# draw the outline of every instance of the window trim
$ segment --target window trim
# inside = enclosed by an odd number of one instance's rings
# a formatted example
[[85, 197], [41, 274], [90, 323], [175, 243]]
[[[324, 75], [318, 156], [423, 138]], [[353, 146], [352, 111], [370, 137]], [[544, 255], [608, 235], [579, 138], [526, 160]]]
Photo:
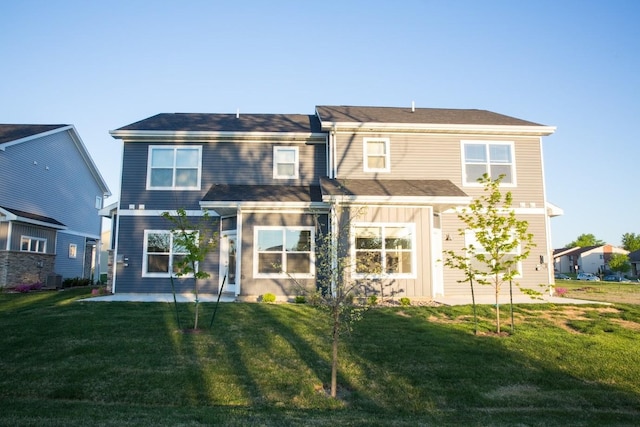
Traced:
[[[46, 254], [47, 252], [47, 238], [36, 237], [32, 236], [25, 235], [21, 235], [20, 242], [20, 251], [23, 252]], [[39, 242], [35, 251], [31, 250], [32, 241]], [[28, 242], [28, 249], [23, 249], [23, 244], [25, 240]], [[38, 249], [42, 246], [42, 250]]]
[[[256, 226], [254, 229], [253, 266], [253, 277], [257, 279], [274, 278], [284, 278], [311, 279], [315, 278], [315, 230], [313, 226]], [[289, 253], [309, 253], [310, 261], [310, 273], [286, 273], [285, 271], [278, 273], [261, 273], [259, 270], [259, 255], [261, 252], [258, 247], [259, 237], [259, 231], [280, 230], [285, 237], [287, 231], [310, 231], [310, 251], [297, 251]], [[283, 247], [282, 251], [284, 263], [286, 267], [286, 257], [287, 251], [285, 250], [286, 242], [283, 237]]]
[[[390, 154], [390, 138], [378, 137], [364, 137], [363, 140], [363, 172], [390, 172], [391, 168], [390, 161], [391, 163]], [[368, 152], [368, 142], [384, 142], [385, 146], [385, 151], [384, 156], [377, 155], [376, 157], [384, 157], [385, 161], [385, 168], [370, 168], [368, 160], [371, 156]]]
[[482, 184], [475, 181], [468, 181], [466, 166], [469, 164], [466, 160], [465, 151], [465, 147], [467, 144], [484, 145], [487, 158], [487, 163], [474, 163], [477, 164], [485, 164], [488, 168], [489, 177], [491, 174], [491, 161], [489, 157], [489, 146], [494, 145], [510, 146], [511, 163], [498, 163], [495, 165], [510, 165], [511, 169], [512, 182], [501, 182], [500, 187], [516, 187], [517, 185], [516, 165], [515, 152], [515, 145], [513, 141], [476, 140], [461, 140], [461, 159], [462, 185], [465, 187], [482, 187]]
[[[476, 247], [480, 247], [484, 248], [477, 240], [475, 236], [475, 230], [466, 229], [464, 234], [465, 244], [465, 248], [468, 248], [470, 244], [475, 244]], [[521, 259], [516, 265], [516, 272], [513, 278], [523, 278], [523, 264]], [[519, 244], [515, 252], [509, 252], [509, 254], [520, 255], [522, 251], [521, 243]], [[487, 274], [481, 274], [485, 277], [491, 277]], [[476, 253], [488, 253], [486, 252], [476, 251]]]
[[[273, 148], [273, 179], [299, 179], [299, 148], [294, 146], [274, 145]], [[279, 151], [291, 150], [294, 151], [294, 173], [292, 176], [288, 175], [282, 175], [278, 174], [278, 165], [282, 163], [277, 161]]]
[[[417, 255], [418, 247], [417, 242], [416, 227], [416, 223], [394, 222], [356, 222], [352, 224], [350, 232], [350, 254], [352, 262], [351, 269], [351, 274], [354, 279], [417, 279]], [[386, 269], [384, 265], [386, 261], [386, 247], [384, 247], [385, 236], [384, 231], [382, 236], [383, 246], [381, 249], [383, 263], [382, 267], [383, 273], [379, 274], [358, 273], [356, 270], [356, 228], [365, 228], [368, 227], [373, 227], [385, 229], [403, 227], [409, 229], [411, 236], [411, 259], [412, 273], [388, 273], [384, 272]]]
[[[144, 236], [142, 258], [142, 277], [149, 278], [167, 278], [171, 277], [190, 278], [194, 277], [193, 273], [186, 274], [178, 276], [173, 273], [173, 259], [175, 255], [179, 255], [186, 254], [186, 252], [174, 252], [173, 250], [175, 233], [170, 230], [162, 229], [144, 229]], [[169, 246], [169, 257], [168, 272], [148, 272], [148, 234], [166, 234], [170, 235]], [[197, 230], [185, 230], [188, 232], [197, 232]], [[195, 269], [198, 269], [197, 264]]]
[[[166, 191], [179, 190], [201, 190], [202, 165], [202, 145], [195, 146], [189, 145], [149, 145], [147, 157], [147, 167], [146, 190], [162, 190]], [[181, 149], [188, 150], [192, 150], [194, 149], [198, 151], [198, 159], [196, 185], [194, 186], [175, 186], [176, 158], [176, 152]], [[154, 149], [173, 149], [174, 152], [172, 169], [173, 173], [171, 186], [151, 186], [152, 165], [151, 167], [152, 159], [152, 154]]]

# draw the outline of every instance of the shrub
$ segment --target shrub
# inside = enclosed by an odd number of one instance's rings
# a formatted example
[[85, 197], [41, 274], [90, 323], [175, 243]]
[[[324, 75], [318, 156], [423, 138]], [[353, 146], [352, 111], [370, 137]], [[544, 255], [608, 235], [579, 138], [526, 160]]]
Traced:
[[556, 287], [555, 290], [555, 294], [560, 297], [564, 297], [567, 292], [567, 288], [560, 287]]
[[95, 296], [108, 295], [109, 293], [106, 288], [107, 287], [101, 286], [100, 287], [92, 289], [92, 295]]
[[305, 296], [301, 295], [299, 295], [295, 297], [294, 302], [297, 304], [302, 304], [306, 303], [306, 299]]
[[63, 281], [62, 286], [63, 284], [63, 288], [75, 287], [84, 286], [88, 286], [92, 284], [91, 279], [78, 277], [74, 277], [76, 278], [67, 278]]
[[367, 299], [368, 304], [371, 305], [377, 305], [378, 301], [378, 299], [376, 295], [370, 295]]
[[27, 293], [32, 291], [39, 290], [43, 287], [41, 283], [33, 283], [31, 284], [20, 284], [14, 287], [14, 291], [21, 293]]
[[411, 302], [409, 298], [407, 297], [403, 297], [399, 299], [401, 306], [410, 306], [411, 304]]
[[261, 298], [261, 302], [268, 303], [272, 303], [276, 301], [276, 296], [272, 293], [264, 293]]

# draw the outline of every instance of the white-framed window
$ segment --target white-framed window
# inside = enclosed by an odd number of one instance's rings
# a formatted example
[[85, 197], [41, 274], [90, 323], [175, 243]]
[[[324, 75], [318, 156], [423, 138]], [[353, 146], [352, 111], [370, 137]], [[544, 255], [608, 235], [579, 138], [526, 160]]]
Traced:
[[77, 256], [77, 244], [71, 243], [70, 245], [69, 243], [68, 256], [70, 258], [75, 259]]
[[390, 140], [387, 138], [363, 138], [363, 163], [365, 172], [390, 172]]
[[40, 238], [28, 236], [21, 236], [20, 250], [25, 252], [46, 253], [47, 238]]
[[[473, 245], [476, 254], [488, 254], [488, 253], [481, 243], [477, 239], [475, 230], [465, 230], [465, 245], [467, 248]], [[475, 270], [488, 272], [487, 269], [489, 268], [486, 263], [481, 262], [474, 258], [471, 258], [471, 265]], [[512, 251], [504, 254], [505, 259], [520, 255], [521, 251], [520, 244]], [[515, 263], [515, 268], [517, 271], [516, 277], [520, 277], [522, 272], [522, 262]]]
[[[177, 244], [175, 237], [171, 231], [167, 230], [144, 230], [144, 237], [143, 265], [142, 274], [143, 277], [169, 277], [179, 272], [177, 263], [187, 255], [187, 250]], [[193, 277], [192, 273], [181, 277]]]
[[285, 278], [289, 277], [302, 278], [314, 278], [315, 264], [314, 252], [315, 248], [313, 227], [295, 227], [259, 226], [254, 229], [254, 278]]
[[273, 179], [297, 179], [299, 176], [299, 156], [298, 147], [290, 146], [273, 146]]
[[409, 223], [356, 223], [352, 228], [351, 238], [352, 258], [354, 263], [353, 268], [353, 277], [358, 278], [416, 278], [416, 241], [415, 224]]
[[201, 179], [202, 146], [149, 146], [148, 158], [147, 189], [152, 190], [199, 190]]
[[476, 181], [486, 173], [494, 180], [501, 175], [505, 175], [501, 183], [503, 185], [516, 185], [515, 174], [514, 147], [513, 142], [473, 141], [462, 141], [463, 165], [463, 183], [468, 186], [481, 185]]
[[96, 196], [95, 201], [95, 208], [98, 209], [102, 209], [103, 205], [102, 206], [103, 200], [102, 196]]

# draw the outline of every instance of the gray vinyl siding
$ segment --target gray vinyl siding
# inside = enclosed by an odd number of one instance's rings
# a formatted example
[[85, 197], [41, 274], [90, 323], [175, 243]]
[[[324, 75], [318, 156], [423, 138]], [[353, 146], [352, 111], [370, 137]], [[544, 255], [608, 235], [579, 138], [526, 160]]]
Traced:
[[11, 146], [0, 152], [0, 205], [52, 218], [66, 225], [69, 230], [99, 237], [101, 228], [101, 219], [95, 206], [95, 196], [103, 196], [99, 186], [74, 143], [68, 131], [65, 131]]
[[[542, 156], [539, 137], [529, 137], [422, 134], [398, 134], [364, 133], [354, 134], [338, 134], [337, 145], [338, 179], [447, 179], [451, 181], [472, 197], [483, 193], [482, 188], [463, 185], [461, 140], [509, 141], [514, 143], [515, 170], [517, 187], [504, 187], [512, 192], [515, 206], [525, 202], [529, 208], [532, 202], [536, 207], [544, 207]], [[390, 142], [390, 172], [364, 172], [363, 163], [363, 138], [388, 138]]]
[[[279, 296], [294, 296], [300, 294], [300, 286], [311, 291], [315, 290], [315, 279], [303, 279], [298, 281], [299, 285], [291, 278], [273, 279], [254, 278], [254, 226], [315, 226], [317, 216], [313, 214], [293, 214], [273, 212], [274, 213], [247, 213], [243, 215], [241, 254], [241, 295], [246, 298], [255, 300], [260, 295], [269, 292]], [[321, 223], [326, 223], [326, 214], [319, 218]]]
[[[537, 291], [543, 291], [549, 282], [549, 269], [553, 269], [553, 265], [550, 261], [550, 255], [546, 253], [547, 244], [546, 237], [546, 219], [544, 214], [536, 215], [518, 215], [518, 219], [528, 221], [528, 231], [534, 235], [534, 242], [536, 246], [532, 249], [528, 258], [522, 261], [522, 277], [514, 279], [514, 294], [520, 294], [520, 289], [515, 283], [526, 289], [533, 289]], [[447, 213], [442, 215], [443, 235], [450, 234], [452, 240], [443, 242], [443, 250], [450, 250], [461, 251], [465, 244], [464, 237], [458, 234], [458, 229], [466, 227], [458, 218], [456, 214]], [[459, 283], [456, 281], [464, 279], [462, 273], [458, 270], [454, 270], [444, 267], [445, 296], [455, 296], [470, 295], [470, 288], [468, 282]], [[476, 295], [494, 295], [494, 289], [490, 286], [478, 286], [473, 287]], [[508, 284], [501, 286], [501, 298], [507, 298], [509, 293]], [[540, 255], [546, 256], [546, 264], [540, 264]]]
[[[170, 278], [152, 278], [142, 277], [144, 242], [144, 230], [170, 230], [173, 226], [165, 219], [158, 216], [119, 216], [119, 232], [118, 253], [124, 259], [124, 263], [117, 263], [116, 282], [115, 292], [120, 293], [134, 292], [147, 293], [172, 293]], [[209, 273], [210, 277], [206, 279], [198, 279], [199, 291], [206, 294], [216, 293], [218, 288], [218, 270], [219, 250], [217, 246], [209, 254], [205, 261], [200, 266], [201, 270]], [[192, 278], [179, 278], [174, 280], [176, 291], [180, 293], [189, 292], [193, 290], [194, 283]], [[211, 228], [218, 231], [219, 217], [210, 218], [211, 222]], [[188, 220], [194, 224], [198, 223], [203, 217], [193, 217]]]
[[14, 222], [12, 225], [10, 250], [19, 251], [21, 250], [21, 240], [22, 236], [25, 236], [42, 239], [46, 239], [46, 254], [56, 254], [56, 230], [36, 226], [28, 224], [18, 223]]
[[[91, 269], [91, 265], [89, 262], [85, 269], [86, 242], [86, 239], [82, 236], [73, 235], [62, 232], [58, 232], [57, 237], [57, 246], [58, 250], [55, 262], [55, 272], [66, 278], [85, 277], [90, 279]], [[77, 244], [77, 249], [76, 258], [69, 258], [69, 248], [70, 244]]]
[[382, 292], [385, 298], [391, 296], [398, 298], [406, 296], [410, 297], [429, 298], [432, 294], [431, 248], [430, 237], [432, 235], [431, 224], [432, 209], [428, 207], [408, 207], [404, 206], [392, 207], [366, 206], [362, 207], [352, 207], [352, 224], [363, 223], [392, 223], [413, 224], [415, 228], [416, 278], [398, 278], [375, 281], [375, 285], [372, 290], [380, 296]]
[[[189, 209], [199, 209], [199, 202], [213, 184], [272, 185], [317, 185], [321, 176], [326, 176], [326, 152], [324, 144], [287, 143], [282, 144], [235, 141], [233, 142], [197, 142], [189, 143], [190, 146], [202, 146], [202, 166], [201, 189], [192, 191], [146, 190], [148, 154], [150, 145], [162, 145], [136, 142], [124, 144], [124, 160], [122, 177], [121, 208], [127, 209], [130, 204], [144, 204], [146, 209], [172, 209], [178, 207]], [[292, 145], [298, 147], [299, 155], [299, 179], [291, 180], [273, 179], [273, 145], [284, 146]], [[165, 145], [186, 145], [166, 143]]]

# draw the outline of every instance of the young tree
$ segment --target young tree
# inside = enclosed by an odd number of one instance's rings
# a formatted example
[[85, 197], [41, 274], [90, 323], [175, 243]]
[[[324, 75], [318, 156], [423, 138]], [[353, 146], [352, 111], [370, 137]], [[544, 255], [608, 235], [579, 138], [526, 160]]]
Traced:
[[638, 250], [640, 250], [640, 234], [636, 235], [635, 233], [625, 233], [622, 237], [622, 247], [627, 250], [631, 252]]
[[200, 268], [201, 264], [205, 259], [208, 253], [216, 247], [216, 234], [210, 227], [211, 221], [208, 213], [206, 209], [198, 225], [190, 222], [186, 212], [182, 207], [176, 211], [176, 215], [172, 215], [168, 212], [163, 212], [162, 216], [173, 224], [173, 228], [171, 230], [173, 238], [173, 245], [176, 253], [181, 253], [179, 256], [174, 255], [173, 265], [171, 273], [178, 277], [188, 276], [192, 276], [193, 280], [193, 291], [195, 299], [194, 330], [198, 330], [199, 312], [199, 285], [198, 280], [210, 277], [210, 274]]
[[[533, 242], [533, 234], [528, 232], [528, 221], [518, 220], [512, 207], [512, 194], [508, 192], [502, 195], [499, 187], [504, 175], [493, 180], [485, 173], [478, 181], [484, 186], [484, 194], [474, 199], [468, 207], [462, 209], [458, 215], [459, 219], [467, 226], [458, 230], [461, 236], [466, 236], [468, 232], [473, 233], [469, 238], [474, 239], [476, 243], [470, 243], [461, 249], [462, 255], [452, 251], [446, 251], [445, 264], [451, 267], [460, 269], [464, 271], [466, 279], [470, 281], [474, 279], [479, 284], [492, 286], [494, 290], [496, 313], [496, 332], [501, 333], [499, 296], [502, 284], [511, 282], [518, 273], [517, 268], [518, 263], [529, 256], [531, 248], [535, 246]], [[469, 261], [463, 261], [465, 256]]]
[[575, 247], [601, 246], [605, 244], [605, 242], [596, 238], [593, 234], [589, 233], [589, 234], [584, 233], [579, 235], [576, 240], [569, 243], [565, 246], [566, 248]]
[[616, 253], [610, 257], [608, 264], [611, 271], [621, 274], [630, 271], [631, 265], [629, 261], [629, 257], [626, 254]]

